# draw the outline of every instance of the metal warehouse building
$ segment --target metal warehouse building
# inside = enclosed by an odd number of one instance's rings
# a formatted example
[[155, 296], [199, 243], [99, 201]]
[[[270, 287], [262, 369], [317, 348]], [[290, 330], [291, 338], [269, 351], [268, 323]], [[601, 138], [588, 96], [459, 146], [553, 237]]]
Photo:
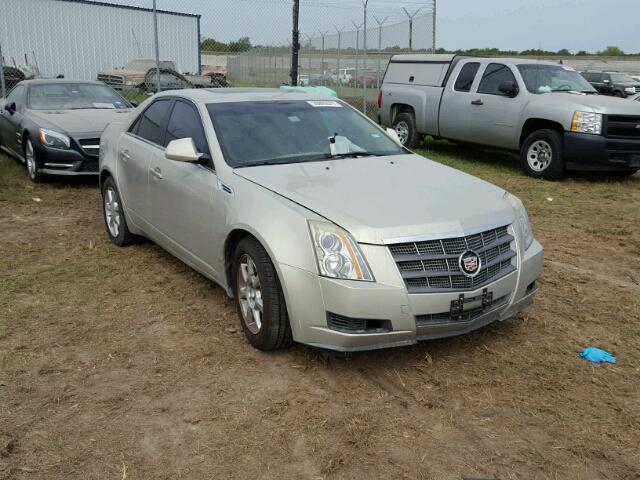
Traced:
[[[37, 65], [42, 76], [51, 77], [63, 74], [66, 78], [81, 79], [95, 79], [98, 72], [105, 69], [120, 68], [134, 58], [155, 58], [154, 45], [154, 23], [151, 9], [86, 0], [0, 0], [0, 44], [6, 65], [25, 65], [25, 54], [29, 63]], [[159, 51], [161, 59], [174, 61], [181, 71], [193, 73], [200, 71], [200, 15], [164, 11], [158, 10]]]

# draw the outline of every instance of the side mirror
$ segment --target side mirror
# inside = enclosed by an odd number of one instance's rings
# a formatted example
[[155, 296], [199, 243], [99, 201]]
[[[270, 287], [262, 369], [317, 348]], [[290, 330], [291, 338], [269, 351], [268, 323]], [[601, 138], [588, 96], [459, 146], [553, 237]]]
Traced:
[[516, 83], [512, 81], [505, 81], [501, 83], [500, 84], [498, 88], [499, 92], [506, 95], [510, 97], [514, 97], [519, 93], [519, 89]]
[[171, 141], [166, 148], [165, 155], [167, 159], [176, 161], [194, 163], [199, 162], [203, 154], [199, 153], [192, 138], [184, 138]]
[[391, 128], [387, 128], [386, 131], [387, 135], [394, 141], [399, 145], [402, 146], [402, 144], [397, 132], [396, 131], [396, 130]]
[[604, 78], [603, 83], [609, 84], [610, 82], [610, 80], [609, 79], [605, 79]]
[[16, 110], [16, 106], [15, 102], [8, 102], [4, 107], [4, 109], [12, 115], [14, 114]]
[[139, 103], [136, 101], [129, 101], [129, 102], [134, 108], [139, 106]]

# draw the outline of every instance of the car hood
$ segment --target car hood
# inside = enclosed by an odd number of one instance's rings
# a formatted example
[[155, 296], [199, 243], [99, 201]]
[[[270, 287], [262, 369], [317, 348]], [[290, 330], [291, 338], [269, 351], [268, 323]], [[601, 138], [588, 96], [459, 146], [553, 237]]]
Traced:
[[461, 234], [467, 231], [511, 224], [514, 219], [514, 211], [503, 198], [505, 191], [479, 179], [416, 155], [400, 155], [401, 156], [374, 157], [282, 165], [249, 167], [234, 169], [237, 175], [272, 191], [314, 212], [348, 230], [358, 242], [374, 244], [390, 243], [420, 235]]
[[115, 69], [111, 70], [105, 70], [100, 72], [99, 75], [109, 75], [113, 76], [132, 77], [143, 77], [146, 75], [146, 71], [125, 70], [123, 69]]
[[40, 125], [45, 128], [53, 129], [72, 136], [80, 134], [102, 132], [109, 123], [116, 121], [125, 117], [133, 109], [87, 109], [85, 110], [63, 110], [41, 111], [30, 111], [30, 116]]
[[640, 106], [636, 105], [621, 98], [611, 96], [599, 95], [582, 95], [567, 93], [547, 93], [542, 96], [544, 100], [552, 102], [555, 108], [563, 108], [586, 111], [605, 114], [626, 115], [640, 115]]

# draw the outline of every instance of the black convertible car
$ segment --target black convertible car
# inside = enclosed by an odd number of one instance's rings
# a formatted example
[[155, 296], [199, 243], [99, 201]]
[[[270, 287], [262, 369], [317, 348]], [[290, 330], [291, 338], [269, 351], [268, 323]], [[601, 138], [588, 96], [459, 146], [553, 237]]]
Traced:
[[18, 83], [5, 98], [0, 101], [0, 148], [19, 159], [26, 165], [31, 179], [38, 182], [44, 175], [98, 175], [100, 137], [107, 124], [118, 119], [124, 113], [128, 113], [133, 106], [109, 87], [99, 82], [62, 80], [29, 80]]

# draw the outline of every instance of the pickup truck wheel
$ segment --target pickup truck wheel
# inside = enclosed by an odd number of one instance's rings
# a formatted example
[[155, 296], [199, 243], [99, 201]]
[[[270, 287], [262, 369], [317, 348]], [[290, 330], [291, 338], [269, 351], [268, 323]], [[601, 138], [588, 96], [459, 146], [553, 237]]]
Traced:
[[415, 119], [413, 114], [409, 113], [401, 113], [394, 118], [393, 127], [396, 131], [402, 145], [410, 149], [417, 147], [420, 143], [420, 136], [416, 129]]
[[283, 292], [275, 269], [267, 252], [255, 239], [247, 237], [238, 244], [234, 256], [234, 293], [237, 309], [246, 338], [255, 348], [265, 351], [271, 351], [289, 347], [292, 343], [292, 335]]
[[523, 169], [528, 175], [536, 178], [551, 179], [558, 179], [563, 176], [565, 169], [563, 154], [563, 141], [562, 134], [556, 130], [544, 129], [533, 132], [529, 135], [522, 146], [520, 155], [521, 165]]
[[102, 190], [103, 205], [103, 216], [108, 235], [111, 241], [117, 246], [122, 247], [141, 242], [142, 238], [130, 232], [124, 214], [122, 203], [117, 188], [113, 179], [110, 177], [105, 180]]
[[624, 94], [622, 92], [618, 91], [614, 91], [613, 96], [620, 98], [624, 98]]

